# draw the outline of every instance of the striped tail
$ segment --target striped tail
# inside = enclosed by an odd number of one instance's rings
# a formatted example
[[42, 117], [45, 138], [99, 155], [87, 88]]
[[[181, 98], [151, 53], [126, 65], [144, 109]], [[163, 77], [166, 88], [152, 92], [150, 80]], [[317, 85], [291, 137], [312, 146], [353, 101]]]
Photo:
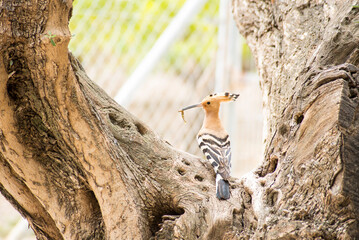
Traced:
[[220, 174], [216, 174], [216, 192], [217, 198], [221, 200], [222, 199], [226, 200], [230, 198], [230, 192], [229, 185], [228, 181], [227, 181], [222, 178]]

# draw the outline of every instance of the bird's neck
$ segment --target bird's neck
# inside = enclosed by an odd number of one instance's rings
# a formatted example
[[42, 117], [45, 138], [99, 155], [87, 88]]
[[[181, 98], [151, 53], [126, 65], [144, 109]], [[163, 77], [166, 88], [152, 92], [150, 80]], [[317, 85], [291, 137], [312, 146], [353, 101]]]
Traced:
[[218, 131], [224, 130], [223, 126], [222, 125], [221, 121], [219, 117], [219, 111], [206, 111], [206, 112], [202, 128], [204, 129], [208, 129]]

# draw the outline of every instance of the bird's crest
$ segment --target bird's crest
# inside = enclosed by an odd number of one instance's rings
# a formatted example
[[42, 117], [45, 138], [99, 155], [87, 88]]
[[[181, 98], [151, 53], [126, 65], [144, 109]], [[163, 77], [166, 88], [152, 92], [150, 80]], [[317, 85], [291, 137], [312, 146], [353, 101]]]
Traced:
[[208, 100], [221, 102], [234, 101], [238, 98], [239, 94], [235, 94], [227, 92], [223, 92], [225, 93], [217, 93], [211, 94], [205, 97], [202, 101], [202, 103], [207, 101]]

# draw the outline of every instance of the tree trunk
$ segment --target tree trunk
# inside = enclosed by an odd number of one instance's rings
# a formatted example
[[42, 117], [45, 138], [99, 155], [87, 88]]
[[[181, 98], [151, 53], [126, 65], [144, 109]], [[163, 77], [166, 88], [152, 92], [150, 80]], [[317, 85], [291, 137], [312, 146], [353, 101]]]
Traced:
[[281, 239], [309, 238], [324, 239], [354, 239], [359, 236], [359, 147], [358, 92], [359, 78], [357, 42], [358, 38], [357, 23], [358, 9], [352, 7], [355, 3], [315, 2], [297, 3], [293, 1], [251, 1], [233, 0], [234, 14], [239, 27], [255, 54], [265, 99], [267, 125], [266, 150], [263, 163], [257, 170], [241, 179], [231, 179], [231, 198], [227, 201], [220, 201], [215, 196], [214, 173], [209, 163], [202, 159], [177, 150], [161, 139], [144, 124], [118, 105], [90, 80], [79, 63], [68, 51], [68, 43], [71, 37], [67, 26], [72, 10], [72, 1], [57, 0], [27, 1], [3, 0], [1, 4], [0, 67], [0, 191], [29, 222], [38, 239]]
[[[359, 122], [358, 88], [359, 84], [359, 72], [357, 66], [359, 62], [358, 42], [359, 38], [358, 17], [358, 8], [353, 7], [358, 1], [255, 1], [233, 0], [233, 9], [236, 22], [255, 55], [261, 82], [266, 110], [266, 147], [264, 163], [255, 173], [261, 185], [253, 191], [258, 197], [258, 225], [256, 234], [260, 232], [269, 239], [286, 238], [313, 238], [336, 239], [359, 238]], [[269, 196], [270, 200], [263, 204], [264, 196]]]

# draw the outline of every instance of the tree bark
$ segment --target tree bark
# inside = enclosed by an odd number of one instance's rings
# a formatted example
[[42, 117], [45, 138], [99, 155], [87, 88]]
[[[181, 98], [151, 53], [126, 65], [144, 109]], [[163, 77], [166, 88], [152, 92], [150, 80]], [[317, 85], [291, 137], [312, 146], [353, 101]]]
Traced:
[[72, 10], [72, 1], [57, 0], [27, 1], [23, 0], [15, 1], [5, 0], [1, 2], [0, 69], [0, 191], [29, 222], [38, 239], [286, 239], [354, 239], [358, 237], [359, 195], [359, 161], [358, 78], [357, 21], [358, 9], [352, 7], [355, 3], [274, 1], [262, 2], [233, 0], [234, 15], [239, 27], [255, 54], [265, 99], [267, 125], [266, 152], [262, 165], [255, 171], [240, 179], [231, 179], [231, 198], [227, 201], [220, 201], [215, 196], [214, 173], [209, 163], [202, 159], [177, 150], [161, 139], [143, 123], [117, 104], [88, 78], [80, 64], [68, 51], [68, 43], [71, 37], [68, 26]]
[[258, 219], [259, 227], [267, 228], [262, 231], [268, 239], [287, 238], [313, 238], [336, 239], [359, 238], [358, 227], [359, 205], [359, 144], [358, 67], [359, 62], [358, 53], [358, 14], [357, 1], [257, 1], [233, 0], [233, 11], [237, 25], [247, 41], [255, 55], [261, 82], [266, 110], [266, 147], [264, 163], [256, 173], [265, 186], [260, 188], [263, 195], [274, 196], [275, 201], [270, 200], [273, 206], [260, 205], [261, 215]]

